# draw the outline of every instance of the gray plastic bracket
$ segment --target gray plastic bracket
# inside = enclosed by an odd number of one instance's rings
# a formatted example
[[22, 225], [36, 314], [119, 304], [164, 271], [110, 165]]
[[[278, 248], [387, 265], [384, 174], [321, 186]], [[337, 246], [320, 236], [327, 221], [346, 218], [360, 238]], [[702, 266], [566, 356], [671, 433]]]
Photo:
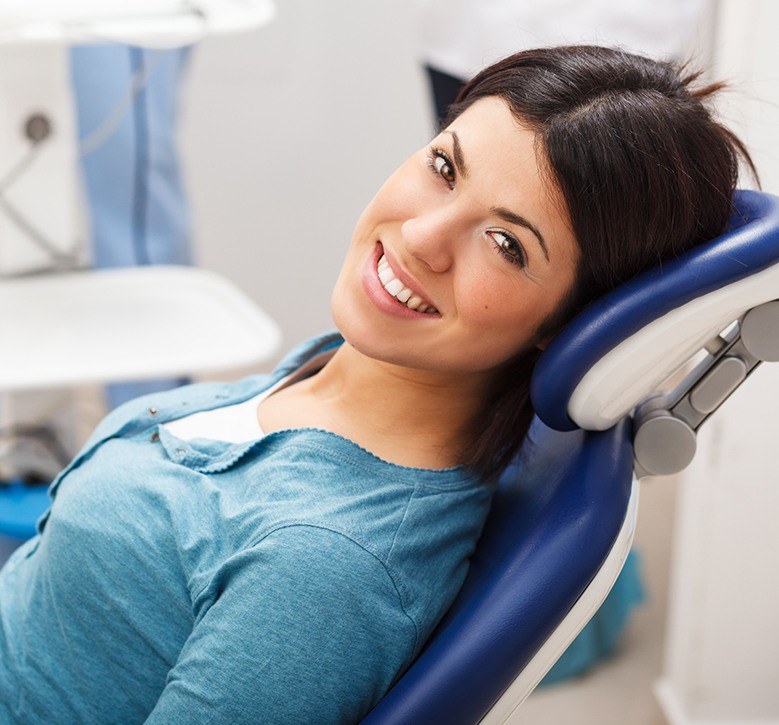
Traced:
[[638, 478], [648, 475], [666, 475], [681, 471], [691, 462], [695, 454], [697, 430], [728, 398], [758, 366], [763, 360], [779, 362], [779, 300], [762, 305], [747, 312], [727, 335], [718, 335], [704, 346], [709, 356], [693, 367], [676, 387], [669, 391], [651, 396], [635, 410], [633, 431], [634, 445], [634, 471]]

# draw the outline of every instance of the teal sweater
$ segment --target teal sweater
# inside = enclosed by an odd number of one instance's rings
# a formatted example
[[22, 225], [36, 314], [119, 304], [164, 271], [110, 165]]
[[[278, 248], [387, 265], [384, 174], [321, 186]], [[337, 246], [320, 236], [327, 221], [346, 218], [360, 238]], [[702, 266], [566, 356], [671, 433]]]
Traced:
[[471, 473], [461, 468], [436, 471], [408, 468], [384, 462], [341, 436], [315, 429], [284, 430], [241, 445], [205, 440], [180, 441], [159, 424], [191, 413], [240, 402], [254, 396], [322, 350], [340, 344], [340, 337], [330, 336], [300, 346], [268, 377], [252, 377], [235, 384], [200, 384], [132, 401], [108, 415], [76, 458], [51, 486], [52, 506], [39, 523], [39, 535], [18, 550], [0, 573], [0, 723], [344, 723], [354, 722], [364, 715], [415, 657], [459, 589], [489, 505], [490, 491]]

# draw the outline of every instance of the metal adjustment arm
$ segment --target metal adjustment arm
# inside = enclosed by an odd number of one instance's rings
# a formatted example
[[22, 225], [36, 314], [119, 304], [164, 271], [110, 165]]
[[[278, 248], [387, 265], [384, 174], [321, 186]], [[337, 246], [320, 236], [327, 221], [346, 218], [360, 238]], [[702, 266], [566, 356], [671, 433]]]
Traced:
[[710, 356], [694, 367], [673, 390], [647, 399], [638, 407], [634, 416], [634, 463], [636, 476], [673, 474], [682, 470], [693, 460], [696, 449], [696, 434], [698, 429], [754, 370], [763, 361], [779, 362], [779, 300], [774, 300], [749, 310], [732, 331], [714, 338], [705, 348]]

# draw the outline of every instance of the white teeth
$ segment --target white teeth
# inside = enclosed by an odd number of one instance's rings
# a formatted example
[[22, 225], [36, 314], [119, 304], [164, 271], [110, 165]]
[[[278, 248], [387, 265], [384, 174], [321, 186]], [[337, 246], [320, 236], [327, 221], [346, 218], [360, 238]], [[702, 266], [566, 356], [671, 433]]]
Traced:
[[406, 304], [413, 293], [409, 288], [404, 288], [396, 294], [397, 299]]
[[385, 288], [391, 295], [396, 296], [403, 289], [403, 285], [401, 281], [397, 279], [393, 279], [383, 285]]
[[429, 314], [434, 314], [438, 311], [433, 307], [423, 302], [423, 299], [412, 290], [404, 286], [402, 282], [396, 278], [392, 269], [385, 255], [382, 255], [378, 261], [377, 268], [378, 276], [385, 290], [401, 302], [411, 309]]

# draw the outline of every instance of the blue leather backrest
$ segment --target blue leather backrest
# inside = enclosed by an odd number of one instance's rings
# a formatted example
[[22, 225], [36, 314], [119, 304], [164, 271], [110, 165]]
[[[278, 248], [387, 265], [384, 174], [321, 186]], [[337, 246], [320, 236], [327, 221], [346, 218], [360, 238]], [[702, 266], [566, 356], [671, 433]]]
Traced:
[[502, 477], [485, 530], [463, 589], [417, 661], [363, 722], [374, 724], [442, 723], [472, 725], [480, 720], [543, 643], [582, 592], [603, 561], [623, 523], [632, 481], [632, 452], [627, 421], [603, 433], [556, 433], [536, 421], [521, 461], [510, 467]]

